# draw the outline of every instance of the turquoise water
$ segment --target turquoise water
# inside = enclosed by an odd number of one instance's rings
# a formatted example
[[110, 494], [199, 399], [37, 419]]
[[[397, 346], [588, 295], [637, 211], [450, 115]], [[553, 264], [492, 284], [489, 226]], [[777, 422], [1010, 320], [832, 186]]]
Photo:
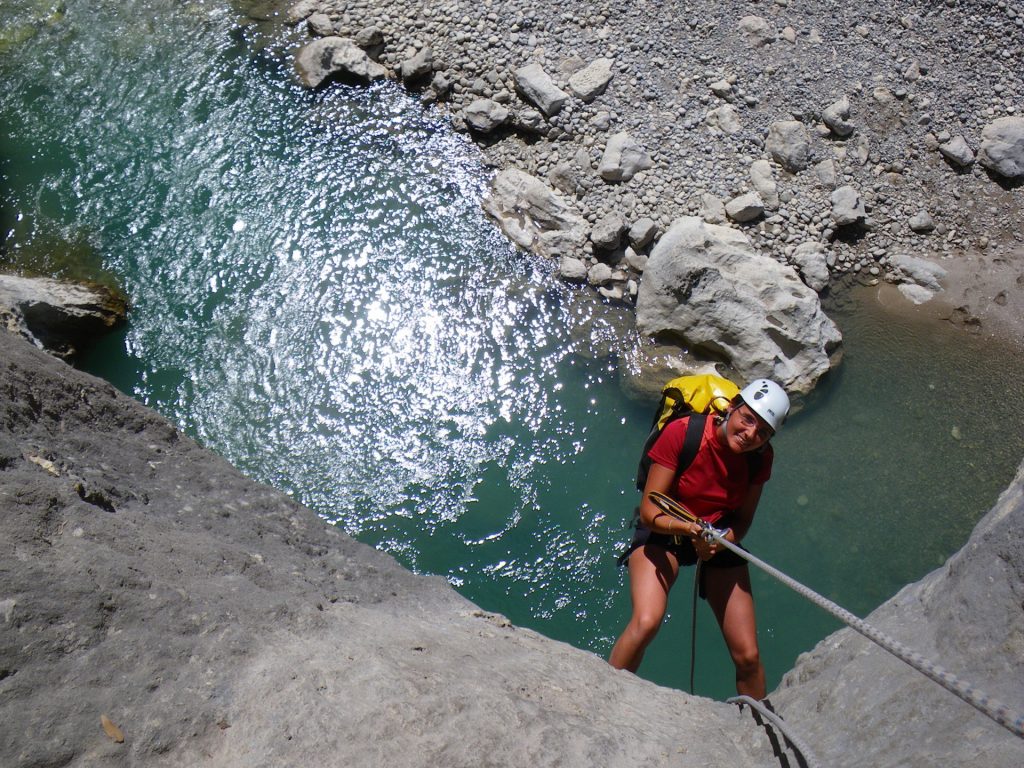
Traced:
[[[0, 15], [8, 45], [0, 46], [4, 261], [23, 263], [49, 259], [62, 248], [103, 264], [125, 287], [133, 306], [128, 327], [92, 349], [82, 365], [159, 411], [251, 476], [286, 491], [361, 540], [384, 549], [417, 572], [440, 574], [476, 603], [555, 638], [606, 655], [629, 610], [624, 574], [613, 566], [633, 506], [632, 475], [651, 409], [621, 396], [613, 352], [630, 339], [618, 316], [585, 292], [559, 284], [546, 264], [513, 251], [479, 210], [486, 176], [476, 149], [393, 84], [309, 94], [296, 87], [272, 30], [240, 26], [226, 4], [151, 2], [68, 3], [62, 17], [34, 1], [5, 5]], [[836, 306], [831, 310], [846, 333], [846, 360], [777, 439], [779, 458], [748, 543], [759, 555], [861, 615], [955, 551], [1012, 476], [1024, 451], [1024, 411], [1005, 395], [1021, 375], [1022, 360], [968, 336], [915, 327], [912, 321]], [[838, 625], [811, 605], [755, 575], [763, 652], [772, 686], [796, 657]], [[690, 583], [684, 576], [675, 593], [670, 622], [649, 653], [641, 675], [665, 684], [685, 687], [689, 663]], [[731, 665], [704, 606], [699, 614], [697, 692], [720, 698], [732, 694]]]

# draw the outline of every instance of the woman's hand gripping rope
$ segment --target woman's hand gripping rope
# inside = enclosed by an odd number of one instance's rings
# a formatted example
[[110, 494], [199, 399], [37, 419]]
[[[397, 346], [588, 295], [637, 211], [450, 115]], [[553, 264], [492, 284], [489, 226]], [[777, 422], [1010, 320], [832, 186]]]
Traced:
[[657, 491], [653, 491], [648, 494], [648, 498], [659, 511], [677, 520], [698, 525], [701, 531], [700, 535], [693, 539], [695, 549], [701, 560], [707, 560], [717, 554], [719, 541], [725, 537], [729, 530], [722, 531], [696, 516], [681, 504], [665, 494]]

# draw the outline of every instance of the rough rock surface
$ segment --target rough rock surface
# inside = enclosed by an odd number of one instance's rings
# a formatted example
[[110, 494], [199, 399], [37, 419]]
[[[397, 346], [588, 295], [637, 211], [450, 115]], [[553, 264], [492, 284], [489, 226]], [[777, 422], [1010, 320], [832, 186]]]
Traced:
[[651, 254], [637, 301], [637, 328], [644, 334], [682, 338], [688, 346], [704, 350], [734, 367], [746, 380], [767, 376], [780, 382], [789, 391], [806, 394], [830, 367], [841, 337], [834, 323], [823, 313], [817, 294], [802, 282], [794, 270], [756, 252], [743, 234], [735, 229], [705, 223], [696, 217], [682, 217], [661, 237]]
[[735, 707], [662, 688], [610, 668], [603, 659], [519, 628], [470, 604], [440, 579], [414, 576], [384, 555], [351, 539], [281, 493], [256, 484], [176, 431], [167, 421], [97, 379], [80, 373], [11, 334], [0, 332], [0, 705], [0, 763], [4, 768], [118, 766], [249, 768], [253, 766], [636, 766], [776, 766], [765, 733]]
[[[841, 768], [895, 768], [961, 765], [1006, 768], [1024, 765], [1024, 742], [884, 650], [847, 628], [823, 640], [809, 653], [802, 656], [770, 698], [805, 739], [816, 746], [820, 764]], [[1024, 708], [1024, 537], [1024, 464], [1012, 485], [1005, 491], [993, 509], [980, 521], [966, 545], [940, 568], [904, 589], [866, 618], [869, 623], [1020, 713]]]
[[497, 222], [505, 234], [521, 247], [550, 258], [575, 253], [587, 238], [586, 221], [578, 216], [564, 198], [538, 179], [515, 169], [508, 169], [497, 174], [492, 182], [491, 193], [484, 203], [484, 208]]
[[387, 72], [383, 67], [370, 59], [351, 39], [333, 36], [316, 39], [299, 50], [295, 57], [295, 67], [301, 83], [308, 88], [314, 89], [323, 86], [338, 76], [346, 76], [367, 82], [384, 78]]
[[21, 335], [35, 344], [61, 357], [70, 358], [83, 347], [126, 320], [127, 302], [106, 287], [61, 281], [48, 278], [30, 278], [16, 275], [0, 274], [0, 326]]

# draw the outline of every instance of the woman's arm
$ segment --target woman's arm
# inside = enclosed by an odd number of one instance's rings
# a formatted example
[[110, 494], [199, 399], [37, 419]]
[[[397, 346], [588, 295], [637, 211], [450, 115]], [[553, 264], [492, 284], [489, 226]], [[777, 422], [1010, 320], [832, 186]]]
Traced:
[[640, 506], [640, 519], [643, 525], [652, 531], [658, 533], [693, 537], [699, 534], [700, 528], [697, 524], [678, 520], [666, 514], [657, 508], [649, 499], [649, 493], [657, 491], [671, 496], [671, 487], [675, 481], [675, 471], [653, 461], [650, 467]]

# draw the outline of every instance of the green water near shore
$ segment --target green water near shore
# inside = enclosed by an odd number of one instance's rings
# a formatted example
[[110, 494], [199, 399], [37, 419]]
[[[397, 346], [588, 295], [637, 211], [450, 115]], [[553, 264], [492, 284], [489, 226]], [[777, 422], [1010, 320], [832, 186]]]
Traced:
[[[2, 261], [24, 263], [63, 242], [90, 253], [121, 280], [133, 304], [129, 326], [92, 349], [83, 365], [162, 413], [254, 478], [284, 490], [363, 541], [383, 549], [417, 572], [443, 575], [470, 599], [544, 634], [605, 655], [628, 614], [625, 574], [613, 566], [635, 499], [631, 478], [650, 410], [621, 396], [612, 359], [594, 354], [622, 334], [612, 314], [589, 294], [559, 283], [545, 264], [515, 252], [495, 231], [478, 206], [486, 178], [476, 149], [393, 85], [305, 93], [294, 84], [283, 55], [219, 3], [68, 3], [62, 18], [41, 17], [34, 3], [13, 4], [0, 12], [14, 42], [0, 49], [3, 221]], [[862, 616], [953, 553], [1012, 477], [1024, 452], [1024, 406], [1014, 397], [1024, 362], [993, 343], [849, 304], [829, 307], [845, 334], [845, 360], [777, 438], [777, 466], [747, 543], [757, 554]], [[838, 624], [781, 587], [755, 574], [762, 650], [773, 686], [794, 660]], [[689, 579], [684, 577], [675, 593], [670, 622], [652, 648], [640, 674], [663, 684], [685, 686], [689, 661]], [[699, 616], [697, 692], [722, 699], [732, 693], [731, 666], [706, 609]]]

